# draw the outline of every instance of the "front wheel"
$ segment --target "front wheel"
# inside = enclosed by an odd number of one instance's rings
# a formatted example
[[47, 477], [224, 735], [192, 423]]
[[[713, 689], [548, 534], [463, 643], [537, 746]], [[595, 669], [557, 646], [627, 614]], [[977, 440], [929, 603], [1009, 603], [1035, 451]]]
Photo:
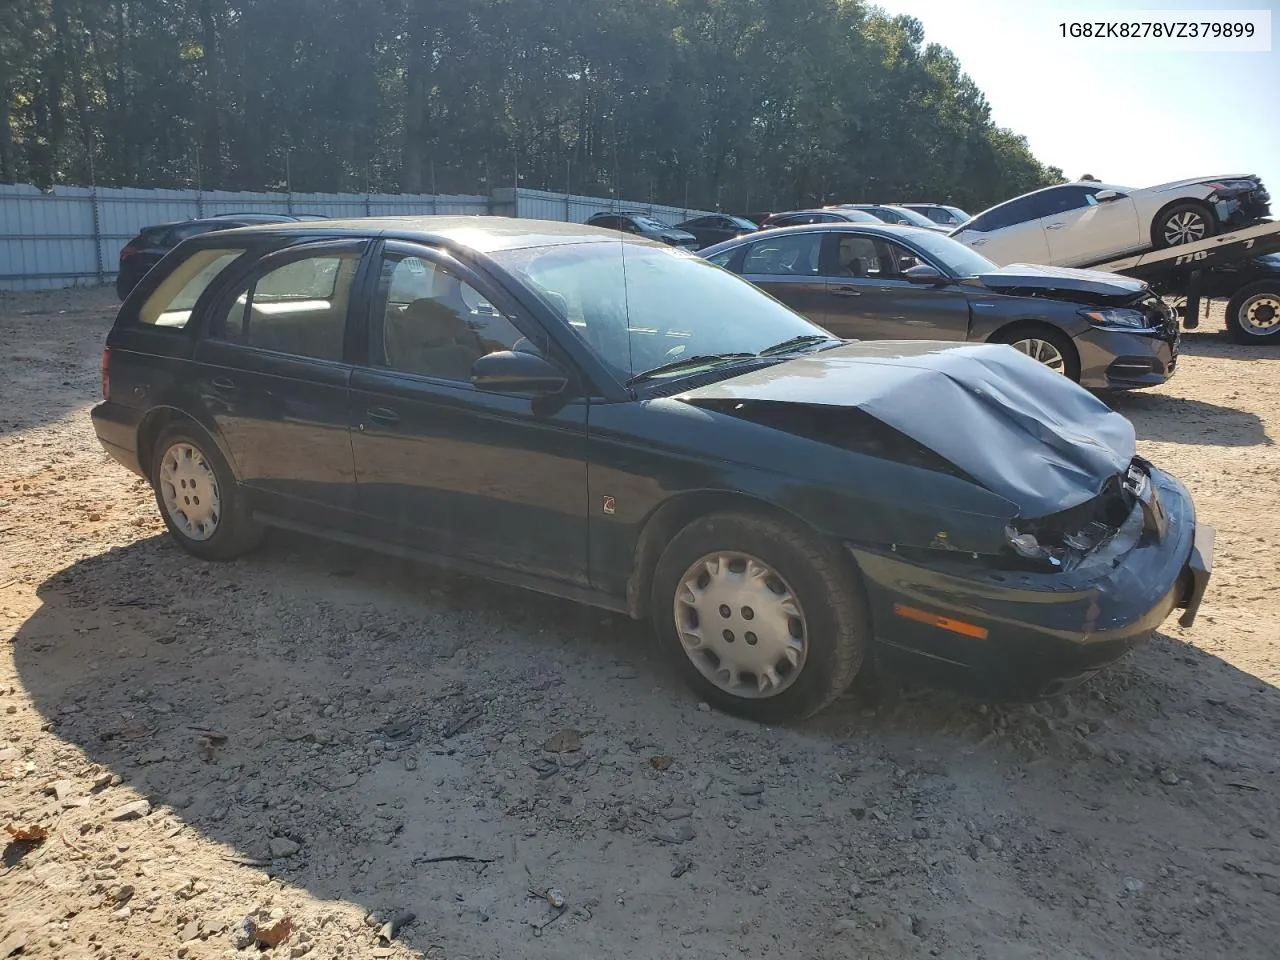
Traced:
[[1215, 216], [1211, 209], [1201, 204], [1193, 202], [1174, 204], [1158, 216], [1152, 227], [1152, 245], [1158, 249], [1167, 248], [1200, 241], [1213, 236], [1217, 233], [1217, 224]]
[[863, 662], [871, 630], [861, 583], [852, 561], [804, 527], [748, 513], [715, 513], [692, 523], [673, 538], [657, 563], [652, 590], [652, 616], [661, 641], [687, 682], [704, 700], [720, 709], [761, 722], [776, 722], [809, 717], [833, 701], [849, 687]]
[[1270, 280], [1250, 284], [1238, 290], [1228, 303], [1226, 310], [1226, 324], [1229, 335], [1236, 343], [1258, 345], [1280, 344], [1280, 280]]
[[171, 535], [187, 551], [205, 560], [229, 560], [251, 551], [262, 540], [263, 530], [251, 517], [233, 473], [213, 442], [203, 431], [184, 423], [167, 427], [156, 442], [151, 470], [151, 481], [162, 517]]
[[992, 342], [1006, 343], [1052, 370], [1078, 383], [1080, 379], [1080, 362], [1078, 352], [1070, 338], [1056, 328], [1041, 324], [1031, 324], [1004, 331], [992, 338]]

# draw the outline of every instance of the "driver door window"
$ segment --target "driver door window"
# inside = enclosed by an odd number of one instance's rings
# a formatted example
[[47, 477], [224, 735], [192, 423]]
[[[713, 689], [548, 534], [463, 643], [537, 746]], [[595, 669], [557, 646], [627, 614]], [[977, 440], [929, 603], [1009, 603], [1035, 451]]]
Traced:
[[508, 320], [472, 286], [441, 264], [415, 256], [395, 252], [384, 259], [380, 279], [381, 323], [371, 324], [370, 364], [395, 371], [457, 382], [468, 382], [474, 361], [490, 353], [532, 346]]

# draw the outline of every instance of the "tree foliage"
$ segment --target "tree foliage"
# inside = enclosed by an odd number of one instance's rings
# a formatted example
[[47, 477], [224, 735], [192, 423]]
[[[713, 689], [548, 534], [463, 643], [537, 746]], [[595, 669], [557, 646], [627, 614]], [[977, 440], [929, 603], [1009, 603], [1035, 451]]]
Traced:
[[920, 22], [843, 0], [0, 0], [0, 179], [144, 186], [322, 191], [478, 192], [510, 184], [738, 210], [845, 201], [929, 200], [977, 207], [1063, 178], [1034, 159], [1024, 139], [993, 124], [986, 100], [947, 49], [924, 42]]

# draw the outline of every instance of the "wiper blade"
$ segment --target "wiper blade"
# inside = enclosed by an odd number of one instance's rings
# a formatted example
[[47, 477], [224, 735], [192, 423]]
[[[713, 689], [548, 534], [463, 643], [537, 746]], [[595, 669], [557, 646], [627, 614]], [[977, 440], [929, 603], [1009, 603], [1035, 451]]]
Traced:
[[808, 344], [829, 341], [838, 339], [827, 335], [810, 334], [794, 337], [760, 351], [759, 356], [768, 356], [788, 351]]
[[625, 385], [630, 386], [682, 368], [702, 366], [720, 362], [728, 363], [748, 359], [755, 359], [758, 354], [750, 353], [725, 353], [709, 355], [697, 355], [679, 358], [634, 376]]

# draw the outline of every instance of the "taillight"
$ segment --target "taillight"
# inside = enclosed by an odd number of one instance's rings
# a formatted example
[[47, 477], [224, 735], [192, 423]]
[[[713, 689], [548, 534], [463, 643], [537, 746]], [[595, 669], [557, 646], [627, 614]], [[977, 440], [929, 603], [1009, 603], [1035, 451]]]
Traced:
[[120, 252], [119, 259], [122, 263], [129, 258], [135, 256], [141, 251], [131, 243], [124, 245]]
[[102, 353], [101, 364], [101, 380], [102, 398], [105, 402], [110, 399], [110, 379], [109, 375], [110, 357], [110, 348], [105, 348]]

